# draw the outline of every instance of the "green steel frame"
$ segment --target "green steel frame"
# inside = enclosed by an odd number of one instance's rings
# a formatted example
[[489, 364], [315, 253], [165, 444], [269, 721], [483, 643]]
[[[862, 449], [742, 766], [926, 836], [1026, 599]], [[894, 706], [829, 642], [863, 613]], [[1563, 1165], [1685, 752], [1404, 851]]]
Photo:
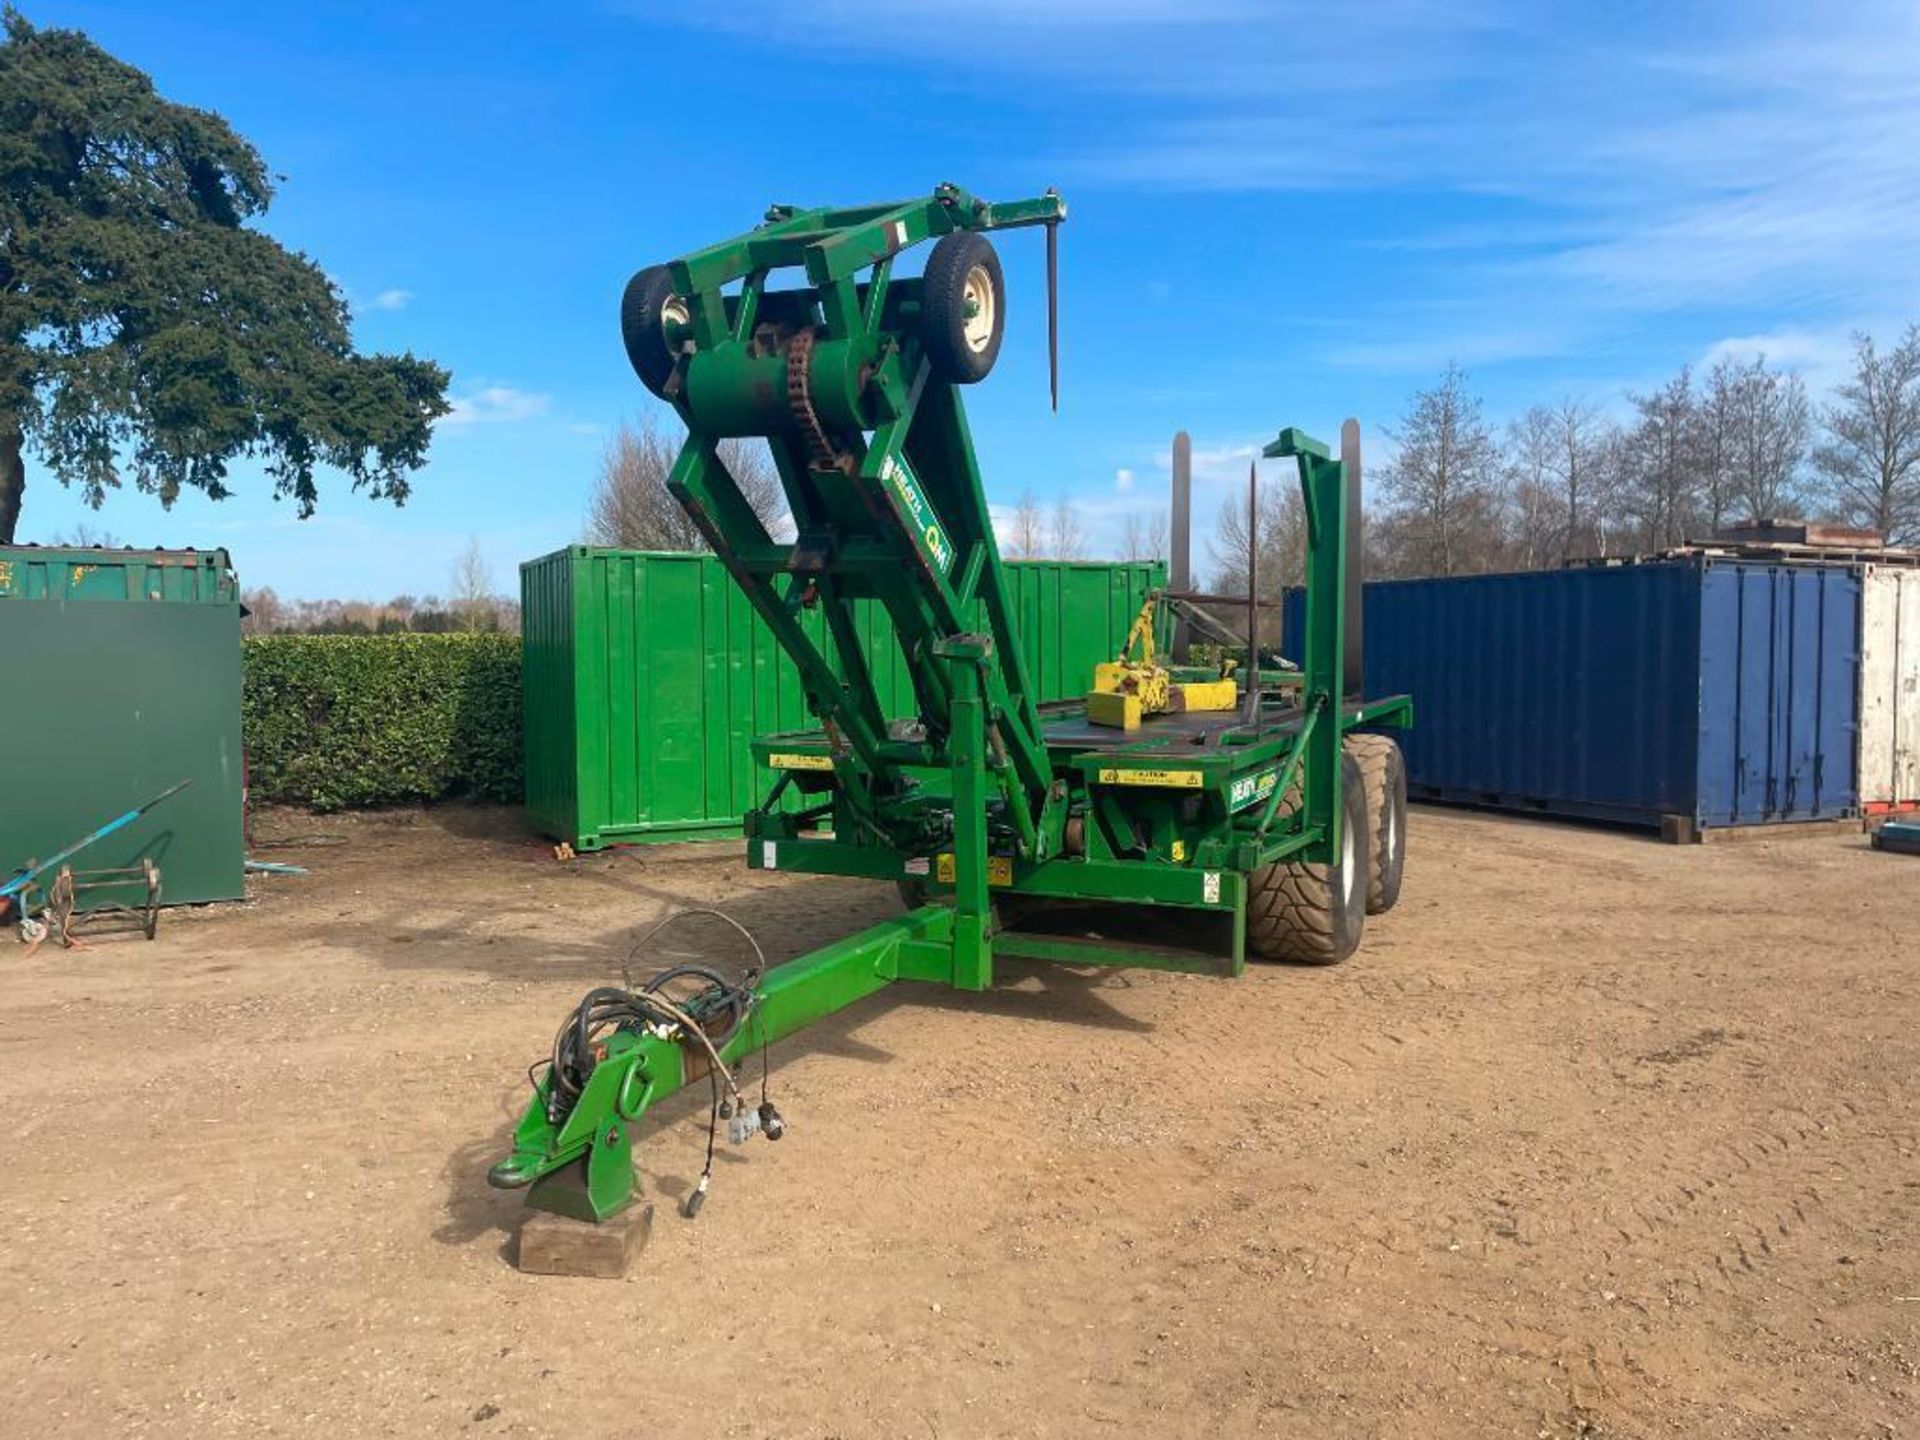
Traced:
[[[1342, 696], [1348, 522], [1346, 469], [1320, 442], [1287, 428], [1263, 452], [1297, 465], [1308, 527], [1304, 653], [1299, 681], [1237, 714], [1157, 717], [1135, 733], [1091, 729], [1076, 705], [1041, 707], [1028, 680], [959, 388], [937, 377], [918, 333], [921, 281], [891, 276], [898, 252], [947, 233], [1060, 223], [1067, 212], [1057, 195], [995, 206], [946, 184], [925, 199], [839, 210], [774, 207], [760, 229], [672, 262], [668, 269], [686, 315], [664, 326], [676, 364], [665, 391], [690, 431], [668, 484], [796, 666], [819, 730], [757, 739], [753, 752], [775, 777], [764, 803], [745, 817], [750, 866], [904, 881], [924, 888], [933, 903], [767, 972], [752, 1015], [721, 1055], [727, 1062], [901, 978], [978, 991], [991, 986], [995, 955], [1240, 973], [1249, 875], [1281, 859], [1332, 862], [1340, 847], [1342, 738], [1346, 730], [1410, 725], [1406, 698], [1359, 703]], [[616, 1033], [570, 1114], [551, 1118], [543, 1080], [493, 1183], [530, 1186], [529, 1204], [600, 1220], [632, 1200], [631, 1125], [707, 1062], [673, 1037]], [[1211, 911], [1230, 927], [1229, 953], [1209, 958], [1000, 928], [994, 898], [1004, 895]], [[917, 722], [888, 724], [880, 709], [851, 618], [855, 600], [887, 606], [920, 704]], [[752, 436], [768, 443], [796, 523], [796, 540], [777, 543], [755, 516], [717, 452], [720, 439]], [[771, 272], [800, 266], [806, 287], [769, 289]], [[826, 616], [820, 643], [796, 618], [813, 605]], [[780, 804], [793, 786], [806, 801], [798, 811]], [[977, 602], [989, 630], [966, 628]]]

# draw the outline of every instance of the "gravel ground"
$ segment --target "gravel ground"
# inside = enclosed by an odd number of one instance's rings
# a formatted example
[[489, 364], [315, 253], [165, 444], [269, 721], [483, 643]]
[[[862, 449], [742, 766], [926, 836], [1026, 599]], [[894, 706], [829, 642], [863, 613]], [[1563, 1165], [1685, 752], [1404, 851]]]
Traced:
[[[0, 1383], [11, 1435], [635, 1436], [1891, 1436], [1920, 1434], [1920, 1023], [1920, 865], [1839, 836], [1676, 848], [1609, 831], [1417, 810], [1403, 900], [1342, 968], [1257, 968], [1240, 981], [1010, 965], [984, 997], [902, 984], [776, 1047], [773, 1081], [790, 1136], [726, 1155], [697, 1225], [662, 1207], [650, 1249], [623, 1283], [520, 1275], [511, 1264], [518, 1200], [483, 1184], [527, 1095], [525, 1072], [583, 989], [616, 973], [633, 928], [679, 904], [722, 903], [783, 959], [893, 913], [890, 887], [742, 870], [735, 846], [660, 847], [559, 863], [505, 811], [451, 808], [355, 818], [263, 816], [255, 852], [312, 867], [303, 879], [262, 878], [249, 904], [167, 914], [157, 943], [105, 938], [78, 952], [0, 946], [0, 1091], [9, 1137], [0, 1258]], [[648, 1190], [669, 1203], [698, 1175], [705, 1112], [680, 1096], [642, 1144]]]

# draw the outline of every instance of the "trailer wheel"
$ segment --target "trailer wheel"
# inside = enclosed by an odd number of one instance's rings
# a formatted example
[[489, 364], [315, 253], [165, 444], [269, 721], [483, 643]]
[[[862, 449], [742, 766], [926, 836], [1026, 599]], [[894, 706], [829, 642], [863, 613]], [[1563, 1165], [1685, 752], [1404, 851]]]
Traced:
[[1370, 863], [1366, 913], [1379, 914], [1391, 909], [1399, 897], [1405, 858], [1406, 828], [1406, 775], [1403, 755], [1397, 743], [1387, 736], [1357, 733], [1346, 736], [1343, 745], [1359, 767], [1364, 790]]
[[667, 266], [654, 265], [639, 270], [630, 279], [623, 294], [620, 315], [622, 342], [631, 365], [645, 386], [656, 395], [666, 399], [666, 387], [675, 367], [676, 356], [667, 339], [664, 326], [668, 321], [683, 326], [691, 319], [685, 301], [674, 294]]
[[[1302, 861], [1280, 861], [1252, 873], [1247, 912], [1247, 948], [1257, 959], [1328, 965], [1346, 960], [1359, 945], [1364, 926], [1369, 872], [1364, 783], [1352, 755], [1342, 755], [1342, 835], [1339, 861], [1332, 865]], [[1291, 790], [1284, 803], [1290, 808], [1299, 805], [1299, 797]]]
[[921, 328], [923, 343], [936, 378], [969, 385], [984, 379], [994, 366], [1004, 333], [1006, 310], [1003, 274], [996, 250], [984, 236], [963, 230], [940, 238], [930, 253], [922, 281]]

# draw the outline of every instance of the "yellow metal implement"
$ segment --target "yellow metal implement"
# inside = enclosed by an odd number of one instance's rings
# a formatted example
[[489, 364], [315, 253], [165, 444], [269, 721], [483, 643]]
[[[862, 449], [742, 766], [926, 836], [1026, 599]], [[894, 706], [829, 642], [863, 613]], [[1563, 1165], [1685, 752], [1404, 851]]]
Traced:
[[1233, 710], [1238, 704], [1238, 686], [1233, 679], [1175, 682], [1170, 671], [1157, 662], [1154, 638], [1154, 621], [1162, 592], [1150, 591], [1115, 661], [1096, 664], [1091, 692], [1086, 697], [1086, 715], [1090, 723], [1126, 730], [1137, 729], [1144, 715], [1174, 712]]

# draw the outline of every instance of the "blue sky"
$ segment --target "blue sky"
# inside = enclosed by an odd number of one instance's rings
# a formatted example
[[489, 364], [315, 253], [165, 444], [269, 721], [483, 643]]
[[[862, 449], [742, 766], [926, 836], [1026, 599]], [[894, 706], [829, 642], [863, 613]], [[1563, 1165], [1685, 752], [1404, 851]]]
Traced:
[[992, 199], [1061, 188], [1072, 210], [1063, 238], [1063, 404], [1046, 410], [1041, 248], [1036, 232], [1002, 237], [1012, 309], [1000, 367], [968, 396], [991, 498], [1073, 498], [1096, 540], [1165, 500], [1167, 437], [1183, 425], [1194, 435], [1202, 525], [1257, 443], [1290, 422], [1330, 437], [1350, 412], [1377, 433], [1450, 357], [1463, 364], [1497, 420], [1536, 400], [1578, 393], [1610, 407], [1686, 363], [1763, 349], [1820, 388], [1835, 375], [1851, 328], [1886, 334], [1920, 314], [1920, 8], [1909, 4], [1511, 4], [1498, 0], [1406, 0], [1334, 6], [1227, 0], [849, 0], [513, 5], [24, 3], [35, 24], [81, 26], [178, 100], [221, 110], [285, 177], [265, 228], [323, 263], [353, 301], [360, 345], [428, 354], [453, 370], [456, 405], [404, 510], [325, 484], [319, 516], [301, 523], [256, 481], [222, 504], [117, 494], [96, 517], [32, 469], [20, 538], [43, 540], [83, 522], [132, 544], [227, 545], [245, 582], [308, 598], [444, 591], [455, 554], [477, 536], [505, 591], [519, 562], [578, 538], [597, 456], [610, 427], [651, 403], [623, 362], [614, 319], [630, 271], [751, 226], [769, 201], [844, 203], [917, 194], [948, 178]]

